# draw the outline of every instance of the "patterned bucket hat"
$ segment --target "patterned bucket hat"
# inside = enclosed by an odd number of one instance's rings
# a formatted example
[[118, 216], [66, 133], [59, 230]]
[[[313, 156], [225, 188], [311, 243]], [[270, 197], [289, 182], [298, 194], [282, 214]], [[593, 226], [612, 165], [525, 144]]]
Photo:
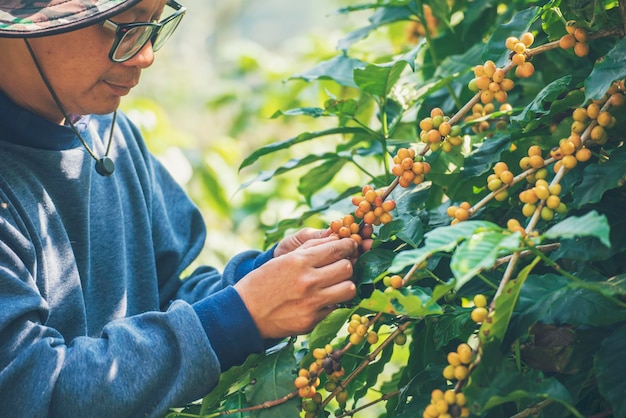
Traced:
[[0, 37], [35, 37], [62, 33], [88, 26], [120, 13], [138, 3], [141, 0], [0, 0]]

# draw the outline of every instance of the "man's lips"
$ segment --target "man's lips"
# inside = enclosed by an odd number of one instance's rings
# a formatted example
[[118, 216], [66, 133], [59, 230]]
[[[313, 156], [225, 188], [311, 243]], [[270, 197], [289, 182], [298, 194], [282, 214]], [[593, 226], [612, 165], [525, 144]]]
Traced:
[[128, 94], [132, 88], [136, 87], [136, 83], [129, 83], [127, 84], [117, 83], [109, 81], [104, 81], [115, 94], [120, 96]]

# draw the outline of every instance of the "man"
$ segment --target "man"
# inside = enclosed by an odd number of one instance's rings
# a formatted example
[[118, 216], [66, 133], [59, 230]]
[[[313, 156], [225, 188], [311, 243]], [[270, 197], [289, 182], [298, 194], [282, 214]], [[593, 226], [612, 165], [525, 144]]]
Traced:
[[9, 0], [0, 3], [0, 282], [0, 417], [137, 417], [162, 415], [169, 407], [200, 398], [215, 386], [221, 372], [264, 349], [265, 341], [307, 332], [337, 304], [354, 298], [357, 289], [350, 280], [356, 247], [352, 240], [339, 240], [322, 231], [305, 229], [287, 238], [268, 252], [249, 251], [232, 258], [222, 274], [210, 267], [200, 267], [181, 281], [183, 273], [204, 246], [205, 230], [199, 212], [145, 146], [136, 127], [117, 110], [121, 98], [138, 83], [141, 71], [152, 64], [155, 51], [162, 46], [181, 20], [186, 8], [172, 0]]

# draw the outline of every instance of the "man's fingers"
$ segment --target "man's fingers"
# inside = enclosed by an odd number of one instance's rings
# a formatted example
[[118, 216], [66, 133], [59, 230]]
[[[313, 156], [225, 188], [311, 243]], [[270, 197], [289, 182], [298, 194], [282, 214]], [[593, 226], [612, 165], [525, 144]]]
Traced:
[[311, 257], [313, 267], [323, 267], [339, 260], [353, 257], [357, 250], [357, 245], [355, 241], [350, 239], [339, 239], [336, 237], [321, 238], [320, 240], [309, 241], [312, 245], [306, 247], [302, 247], [304, 257]]
[[352, 300], [356, 296], [357, 290], [355, 283], [350, 280], [344, 280], [340, 282], [319, 290], [320, 298], [325, 301], [325, 307], [329, 307]]

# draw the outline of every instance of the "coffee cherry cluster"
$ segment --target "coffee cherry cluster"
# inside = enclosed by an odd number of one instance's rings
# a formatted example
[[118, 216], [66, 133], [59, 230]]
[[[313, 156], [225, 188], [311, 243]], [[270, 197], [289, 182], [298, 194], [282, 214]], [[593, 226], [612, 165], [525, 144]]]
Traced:
[[354, 216], [349, 214], [340, 219], [331, 222], [330, 227], [332, 234], [336, 235], [340, 238], [350, 238], [354, 240], [359, 244], [361, 244], [363, 238], [360, 234], [360, 227], [358, 223], [356, 223]]
[[312, 353], [315, 359], [314, 363], [318, 369], [323, 370], [330, 379], [338, 379], [344, 375], [345, 371], [341, 364], [341, 360], [343, 353], [341, 350], [333, 348], [331, 344], [326, 344], [324, 348], [315, 348]]
[[302, 408], [305, 413], [304, 418], [314, 418], [318, 417], [319, 412], [321, 408], [321, 404], [323, 400], [322, 395], [317, 391], [312, 398], [308, 399], [303, 399], [302, 404]]
[[[464, 118], [465, 123], [480, 119], [481, 120], [471, 125], [472, 130], [476, 133], [482, 133], [488, 131], [492, 128], [492, 124], [490, 120], [486, 120], [486, 117], [494, 113], [495, 111], [495, 107], [493, 103], [484, 104], [478, 103], [472, 106], [471, 113]], [[495, 129], [504, 129], [507, 125], [507, 121], [502, 118], [497, 118], [495, 121]], [[507, 103], [502, 103], [499, 108], [499, 112], [508, 112], [512, 110], [512, 106]]]
[[563, 49], [571, 49], [572, 47], [576, 56], [581, 57], [588, 55], [589, 51], [589, 47], [587, 43], [588, 37], [587, 29], [577, 26], [577, 22], [572, 20], [567, 22], [565, 27], [568, 34], [562, 36], [559, 40], [559, 46]]
[[550, 185], [544, 178], [538, 178], [535, 183], [534, 187], [522, 191], [519, 195], [519, 199], [523, 203], [522, 212], [525, 217], [532, 217], [540, 200], [543, 204], [540, 215], [542, 219], [546, 221], [552, 220], [555, 212], [559, 214], [565, 214], [567, 211], [567, 207], [561, 200], [559, 196], [561, 192], [561, 185], [557, 183]]
[[381, 224], [385, 224], [390, 222], [394, 219], [390, 212], [396, 207], [396, 202], [393, 200], [389, 200], [383, 201], [383, 190], [379, 189], [375, 190], [371, 185], [367, 185], [362, 188], [362, 195], [353, 197], [352, 202], [356, 207], [355, 212], [355, 216], [362, 219], [365, 224], [377, 226]]
[[294, 384], [298, 390], [299, 396], [303, 398], [313, 398], [317, 392], [317, 388], [320, 384], [319, 373], [320, 369], [319, 365], [315, 362], [313, 362], [308, 369], [303, 368], [299, 370], [298, 375], [294, 380]]
[[436, 107], [431, 110], [430, 116], [423, 119], [419, 122], [420, 132], [420, 140], [424, 143], [429, 144], [431, 151], [436, 151], [440, 148], [445, 152], [449, 152], [455, 147], [459, 146], [463, 143], [463, 139], [461, 135], [461, 128], [457, 125], [450, 124], [450, 118], [444, 114], [442, 110]]
[[510, 37], [504, 42], [506, 46], [511, 52], [510, 58], [512, 63], [516, 66], [515, 73], [518, 78], [527, 78], [533, 75], [535, 70], [533, 64], [528, 61], [527, 53], [527, 49], [531, 46], [534, 41], [534, 34], [527, 32], [522, 34], [520, 38]]
[[434, 389], [431, 394], [431, 403], [424, 409], [423, 418], [446, 418], [469, 417], [470, 413], [465, 396], [462, 392], [456, 392], [452, 389], [446, 390], [445, 392], [439, 389]]
[[467, 202], [463, 202], [458, 206], [452, 205], [447, 208], [447, 215], [452, 218], [451, 225], [464, 221], [470, 218], [471, 214], [470, 209], [471, 211], [471, 205]]
[[558, 146], [555, 147], [550, 150], [550, 156], [556, 160], [554, 167], [554, 171], [557, 172], [563, 167], [567, 169], [572, 169], [577, 165], [579, 157], [582, 162], [588, 160], [591, 156], [591, 151], [584, 146], [577, 150], [577, 144], [582, 144], [579, 135], [572, 133], [570, 137], [561, 139]]
[[536, 145], [530, 146], [527, 152], [527, 156], [521, 158], [519, 163], [520, 169], [527, 170], [531, 168], [535, 169], [539, 169], [545, 166], [545, 161], [542, 154], [543, 152], [541, 148]]
[[468, 86], [471, 91], [480, 92], [480, 101], [484, 104], [491, 103], [494, 99], [501, 103], [507, 102], [508, 96], [507, 92], [514, 88], [514, 84], [513, 80], [506, 78], [506, 72], [501, 68], [497, 68], [493, 61], [488, 60], [483, 64], [479, 64], [474, 67], [474, 73], [475, 77], [470, 82]]
[[377, 333], [373, 330], [369, 330], [369, 319], [365, 316], [361, 316], [357, 314], [353, 314], [348, 324], [347, 330], [350, 335], [349, 340], [352, 345], [356, 345], [360, 344], [364, 339], [370, 344], [376, 344], [379, 338]]
[[458, 346], [456, 351], [449, 352], [447, 356], [448, 365], [443, 369], [443, 377], [448, 380], [463, 380], [467, 378], [469, 374], [469, 365], [472, 361], [473, 357], [473, 352], [470, 346], [465, 343], [463, 343]]
[[474, 308], [471, 313], [471, 319], [476, 323], [482, 323], [486, 319], [488, 315], [487, 304], [487, 300], [485, 296], [481, 294], [478, 294], [473, 297]]
[[430, 173], [431, 167], [429, 163], [423, 160], [423, 156], [416, 156], [415, 150], [410, 148], [400, 148], [393, 160], [394, 164], [391, 170], [394, 175], [398, 177], [399, 185], [404, 188], [408, 187], [412, 184], [416, 185], [422, 183], [426, 174]]
[[[573, 120], [571, 128], [571, 132], [579, 135], [586, 130], [591, 121], [595, 121], [596, 125], [592, 129], [590, 133], [590, 139], [599, 145], [604, 145], [608, 139], [608, 135], [606, 130], [614, 127], [616, 123], [616, 118], [610, 112], [601, 110], [599, 102], [591, 102], [588, 106], [575, 109], [572, 115]], [[614, 93], [615, 101], [612, 95], [610, 99], [619, 103], [620, 97], [623, 102], [623, 94], [619, 93]]]
[[[336, 380], [327, 380], [324, 386], [325, 390], [330, 393], [335, 393], [335, 399], [341, 409], [345, 409], [347, 401], [348, 396], [348, 392], [343, 389]], [[305, 418], [309, 418], [306, 415]], [[311, 418], [318, 417], [316, 416]]]
[[509, 186], [513, 183], [514, 179], [514, 175], [509, 169], [508, 165], [503, 162], [499, 162], [495, 164], [493, 169], [494, 173], [487, 177], [487, 188], [493, 192], [497, 192], [493, 197], [498, 201], [503, 201], [507, 199], [509, 194], [507, 189], [502, 190], [498, 192], [503, 186]]

